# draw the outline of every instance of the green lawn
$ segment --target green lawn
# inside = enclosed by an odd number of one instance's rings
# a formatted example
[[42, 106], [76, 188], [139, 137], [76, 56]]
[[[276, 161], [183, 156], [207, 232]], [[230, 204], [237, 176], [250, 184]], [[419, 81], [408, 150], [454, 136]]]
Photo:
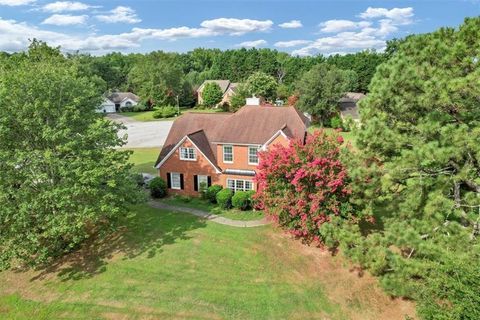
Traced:
[[157, 159], [160, 152], [160, 147], [156, 148], [137, 148], [127, 149], [134, 151], [130, 158], [130, 162], [134, 164], [133, 170], [137, 173], [144, 173], [157, 174], [157, 170], [153, 167]]
[[[125, 112], [119, 113], [122, 115], [128, 117], [130, 117], [138, 121], [171, 121], [176, 119], [176, 117], [157, 119], [153, 118], [153, 112], [155, 111], [146, 111], [142, 112]], [[189, 108], [181, 108], [182, 115], [184, 113], [199, 113], [197, 112], [206, 113], [221, 113], [224, 111], [221, 109], [204, 109], [204, 110]]]
[[223, 217], [235, 220], [257, 220], [262, 219], [264, 215], [263, 211], [252, 211], [254, 210], [243, 211], [235, 209], [229, 209], [227, 210], [219, 208], [218, 206], [207, 201], [197, 198], [186, 198], [189, 200], [185, 200], [185, 198], [179, 197], [170, 197], [162, 200], [160, 200], [168, 204], [194, 208], [204, 210]]
[[[340, 132], [341, 136], [343, 137], [346, 142], [349, 142], [353, 145], [351, 146], [355, 146], [355, 137], [353, 133], [354, 132]], [[317, 130], [323, 129], [324, 130], [328, 133], [331, 133], [335, 131], [335, 129], [329, 128], [323, 128], [317, 125], [311, 125], [308, 129], [309, 132], [312, 133]]]
[[[374, 282], [358, 291], [358, 283], [365, 282], [365, 277], [359, 278], [318, 249], [305, 247], [300, 242], [291, 240], [270, 226], [255, 228], [235, 228], [204, 221], [188, 214], [167, 212], [142, 205], [134, 208], [133, 214], [124, 219], [122, 231], [102, 241], [93, 242], [61, 263], [54, 264], [46, 270], [34, 271], [9, 271], [0, 273], [0, 319], [250, 319], [348, 319], [354, 316], [364, 319], [376, 319], [385, 306], [393, 303], [388, 297], [378, 293]], [[403, 319], [400, 314], [395, 318]]]

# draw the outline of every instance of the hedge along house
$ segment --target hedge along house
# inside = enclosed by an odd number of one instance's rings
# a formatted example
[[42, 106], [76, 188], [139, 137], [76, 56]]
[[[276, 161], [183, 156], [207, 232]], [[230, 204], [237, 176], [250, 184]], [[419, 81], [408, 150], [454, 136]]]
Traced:
[[159, 176], [166, 180], [170, 193], [194, 196], [198, 195], [202, 182], [207, 186], [214, 184], [221, 185], [234, 191], [245, 190], [256, 190], [254, 179], [258, 163], [258, 150], [266, 150], [271, 146], [277, 144], [287, 145], [291, 139], [299, 139], [304, 141], [307, 133], [308, 119], [294, 107], [273, 107], [245, 106], [234, 114], [228, 113], [219, 114], [205, 113], [188, 113], [183, 115], [174, 122], [156, 163], [156, 167], [159, 171]]

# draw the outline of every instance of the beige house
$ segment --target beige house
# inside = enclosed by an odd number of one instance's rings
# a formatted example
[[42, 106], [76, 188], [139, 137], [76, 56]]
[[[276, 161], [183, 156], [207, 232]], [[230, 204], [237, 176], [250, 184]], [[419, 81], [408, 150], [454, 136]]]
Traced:
[[221, 101], [218, 105], [220, 105], [226, 103], [230, 103], [231, 98], [235, 94], [236, 90], [240, 84], [241, 83], [235, 83], [231, 82], [228, 80], [207, 80], [202, 83], [202, 84], [196, 91], [198, 99], [198, 104], [203, 104], [203, 98], [202, 96], [203, 90], [206, 84], [211, 83], [217, 83], [222, 91], [223, 95], [223, 97]]

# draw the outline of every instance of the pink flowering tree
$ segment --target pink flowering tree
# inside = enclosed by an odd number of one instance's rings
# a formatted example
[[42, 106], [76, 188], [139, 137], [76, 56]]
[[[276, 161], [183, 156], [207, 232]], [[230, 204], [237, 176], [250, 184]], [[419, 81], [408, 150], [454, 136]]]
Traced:
[[348, 174], [345, 166], [340, 160], [341, 146], [343, 139], [339, 134], [328, 134], [321, 130], [308, 136], [305, 144], [299, 141], [292, 141], [289, 146], [275, 145], [267, 151], [260, 154], [259, 172], [256, 177], [258, 184], [258, 191], [256, 195], [258, 206], [262, 209], [280, 225], [296, 236], [302, 238], [308, 242], [314, 242], [323, 243], [325, 239], [321, 231], [321, 226], [329, 222], [335, 217], [352, 218], [352, 208], [348, 201], [351, 191], [348, 184]]

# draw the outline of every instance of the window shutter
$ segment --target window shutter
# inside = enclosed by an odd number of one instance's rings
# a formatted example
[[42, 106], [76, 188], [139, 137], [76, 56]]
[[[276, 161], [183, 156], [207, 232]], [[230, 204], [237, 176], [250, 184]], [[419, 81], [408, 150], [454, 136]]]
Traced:
[[169, 173], [167, 173], [167, 187], [170, 188], [171, 188], [171, 174]]
[[198, 176], [196, 175], [194, 175], [194, 191], [198, 191]]
[[211, 176], [208, 176], [207, 188], [208, 187], [212, 186], [211, 185]]
[[182, 174], [180, 174], [180, 187], [182, 191], [184, 188], [184, 175]]

